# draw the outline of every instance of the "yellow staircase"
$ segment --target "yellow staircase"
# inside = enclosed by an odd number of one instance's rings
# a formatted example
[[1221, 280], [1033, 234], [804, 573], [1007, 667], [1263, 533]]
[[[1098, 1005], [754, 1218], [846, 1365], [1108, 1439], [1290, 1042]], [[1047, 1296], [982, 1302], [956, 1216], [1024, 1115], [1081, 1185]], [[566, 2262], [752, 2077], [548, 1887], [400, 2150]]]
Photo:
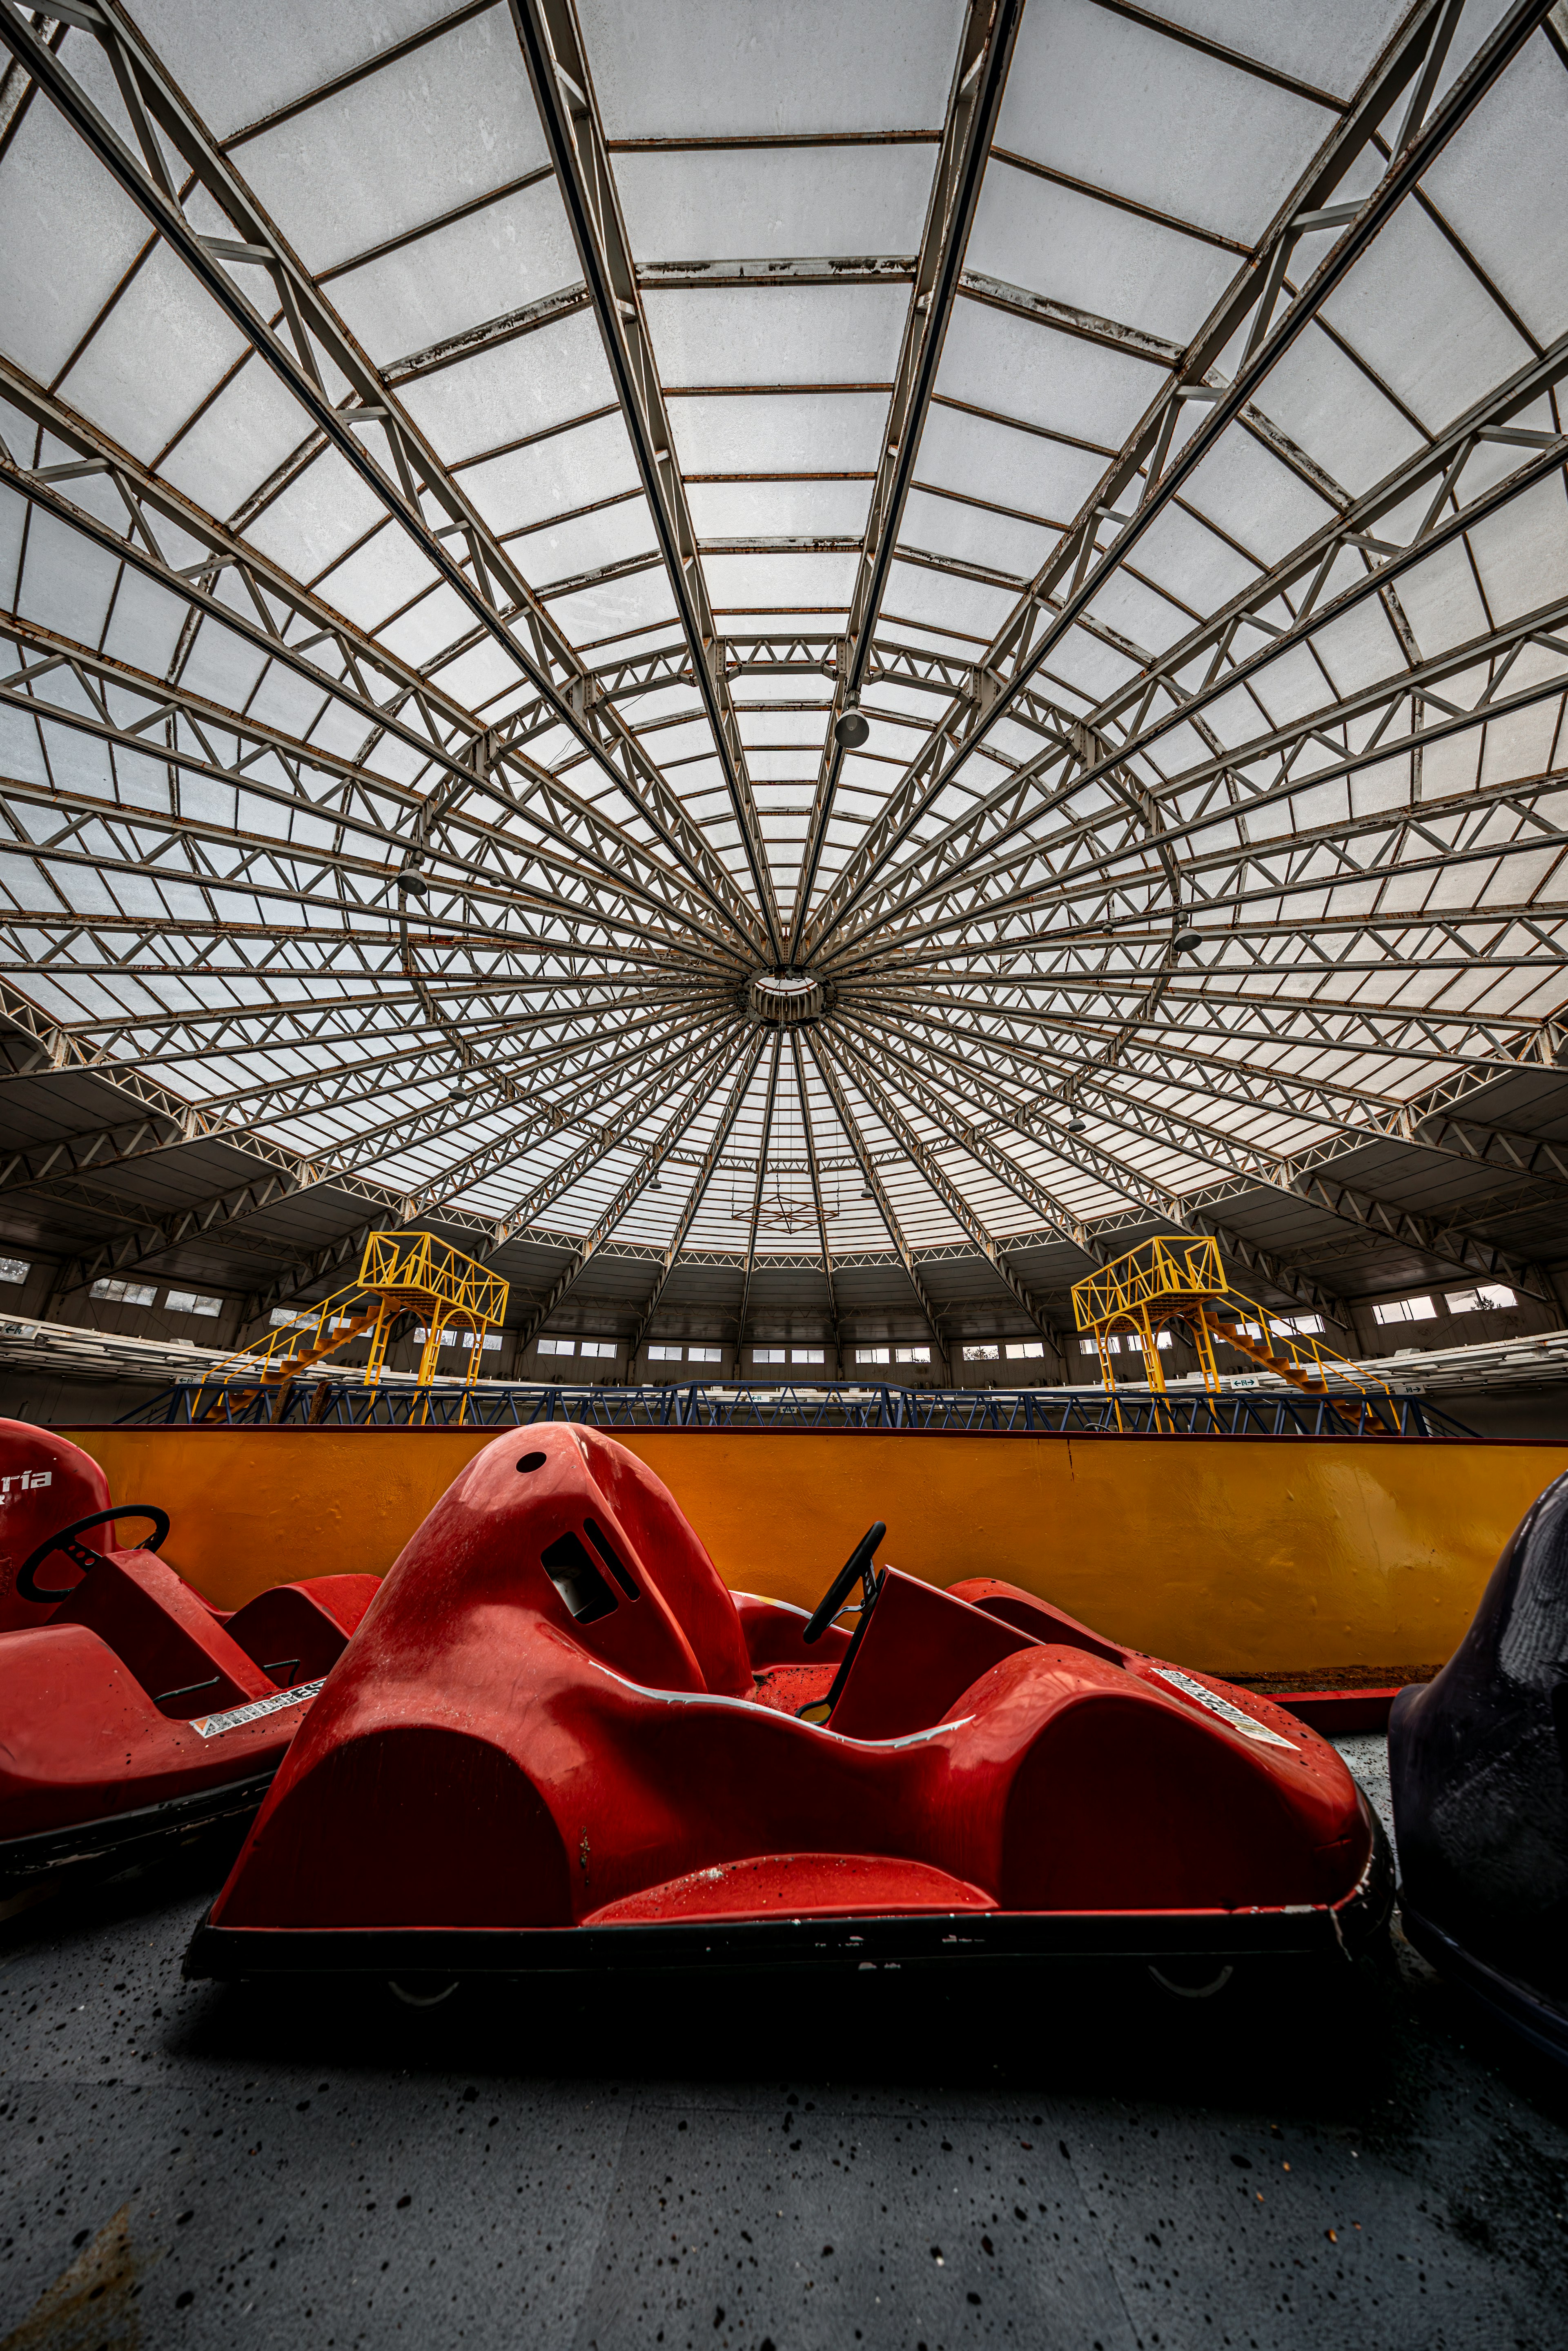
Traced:
[[[248, 1409], [265, 1394], [280, 1397], [304, 1374], [369, 1331], [372, 1339], [364, 1377], [369, 1385], [379, 1383], [392, 1331], [401, 1314], [420, 1314], [425, 1333], [417, 1384], [427, 1390], [439, 1367], [443, 1333], [456, 1328], [472, 1336], [464, 1385], [471, 1387], [477, 1375], [484, 1336], [504, 1321], [510, 1285], [488, 1270], [425, 1232], [378, 1232], [369, 1235], [356, 1280], [214, 1367], [193, 1402], [193, 1418], [214, 1421]], [[311, 1417], [318, 1417], [329, 1393], [323, 1385]]]
[[[1312, 1334], [1291, 1328], [1231, 1286], [1212, 1237], [1157, 1236], [1072, 1286], [1075, 1327], [1095, 1339], [1103, 1387], [1115, 1399], [1118, 1386], [1108, 1340], [1124, 1334], [1142, 1349], [1145, 1372], [1158, 1417], [1168, 1392], [1159, 1355], [1158, 1332], [1171, 1322], [1183, 1322], [1190, 1333], [1208, 1393], [1218, 1395], [1222, 1386], [1212, 1347], [1216, 1339], [1304, 1395], [1321, 1398], [1336, 1418], [1356, 1431], [1383, 1425], [1367, 1395], [1370, 1387], [1390, 1395], [1386, 1383], [1368, 1376]], [[1354, 1375], [1355, 1387], [1331, 1387], [1333, 1376]]]

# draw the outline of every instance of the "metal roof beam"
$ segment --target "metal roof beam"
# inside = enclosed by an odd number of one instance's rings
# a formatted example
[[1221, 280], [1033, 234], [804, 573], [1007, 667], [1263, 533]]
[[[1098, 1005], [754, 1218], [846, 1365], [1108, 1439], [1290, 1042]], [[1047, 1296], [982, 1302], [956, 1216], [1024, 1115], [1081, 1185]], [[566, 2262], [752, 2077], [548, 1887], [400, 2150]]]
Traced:
[[744, 1350], [747, 1341], [747, 1312], [757, 1259], [757, 1239], [770, 1139], [772, 1132], [784, 1033], [783, 1029], [774, 1030], [762, 1126], [758, 1153], [755, 1186], [749, 1219], [744, 1276], [737, 1321], [737, 1351]]
[[[1107, 866], [1122, 866], [1134, 848], [1160, 861], [1141, 879], [1170, 886], [1173, 859], [1196, 836], [1245, 822], [1299, 796], [1522, 711], [1568, 691], [1568, 653], [1560, 641], [1568, 599], [1560, 598], [1531, 613], [1490, 628], [1463, 643], [1176, 773], [1142, 785], [1124, 763], [1090, 760], [1040, 798], [1030, 799], [1041, 768], [1031, 761], [976, 809], [969, 852], [923, 884], [913, 864], [889, 878], [876, 920], [931, 908], [923, 925], [900, 931], [900, 947], [941, 931], [946, 907], [988, 914], [1018, 905], [1063, 903], [1083, 896]], [[1347, 839], [1377, 826], [1370, 813], [1302, 834], [1288, 833], [1182, 860], [1179, 879], [1293, 851], [1321, 839]], [[1089, 774], [1124, 777], [1130, 786], [1120, 805], [1020, 840], [1076, 797]], [[1479, 806], [1482, 792], [1500, 798], [1529, 787], [1531, 778], [1427, 800], [1414, 774], [1408, 787], [1411, 822]], [[1015, 843], [1005, 854], [978, 862], [978, 823], [1001, 808], [1004, 796], [1012, 812], [995, 837]], [[1549, 658], [1554, 673], [1500, 692], [1509, 670], [1531, 648]], [[1485, 666], [1491, 672], [1469, 705], [1454, 703], [1437, 690]], [[1047, 884], [1070, 877], [1071, 892], [1011, 884], [1020, 867], [1039, 861]], [[841, 967], [877, 928], [869, 921], [823, 962]], [[1291, 771], [1304, 748], [1320, 755], [1317, 766]], [[1365, 723], [1366, 741], [1353, 749], [1350, 728]], [[1176, 889], [1170, 918], [1200, 910], [1182, 904]], [[1405, 732], [1394, 731], [1404, 705], [1410, 706]], [[1259, 778], [1247, 772], [1264, 761], [1270, 770]], [[1444, 715], [1428, 719], [1429, 705]]]
[[946, 1375], [951, 1377], [949, 1351], [940, 1327], [937, 1312], [920, 1279], [913, 1249], [906, 1238], [872, 1155], [852, 1113], [830, 1055], [825, 1051], [820, 1029], [813, 1029], [809, 1040], [814, 1064], [830, 1098], [845, 1140], [860, 1165], [866, 1186], [870, 1190], [929, 1331], [936, 1355]]
[[764, 1034], [758, 1031], [744, 1066], [726, 1102], [716, 1131], [705, 1151], [696, 1178], [684, 1202], [673, 1236], [666, 1246], [655, 1282], [643, 1301], [628, 1343], [629, 1365], [646, 1338], [648, 1329], [674, 1270], [683, 1248], [759, 1063], [766, 1040]]
[[[725, 1060], [710, 1084], [706, 1067], [700, 1082], [691, 1085], [684, 1101], [656, 1137], [644, 1147], [636, 1167], [620, 1186], [588, 1234], [576, 1242], [569, 1259], [544, 1298], [527, 1316], [518, 1330], [518, 1349], [527, 1345], [549, 1320], [609, 1239], [610, 1235], [658, 1175], [667, 1153], [707, 1106], [723, 1080], [735, 1068], [750, 1040], [744, 1038]], [[755, 1052], [737, 1092], [743, 1094], [756, 1059]]]
[[[1315, 214], [1324, 209], [1401, 92], [1448, 37], [1448, 0], [1417, 0], [1249, 263], [1218, 306], [986, 657], [997, 688], [973, 716], [958, 747], [943, 758], [949, 727], [939, 726], [894, 796], [883, 820], [848, 863], [806, 936], [808, 949], [818, 952], [862, 898], [881, 867], [939, 798], [984, 734], [1007, 715], [1018, 693], [1092, 603], [1333, 294], [1519, 51], [1546, 12], [1550, 0], [1516, 0], [1437, 104], [1408, 116], [1400, 150], [1300, 290], [1273, 316], [1291, 250]], [[1207, 377], [1249, 319], [1250, 338], [1228, 383], [1210, 384]], [[1201, 407], [1201, 419], [1172, 457], [1173, 438], [1191, 400]], [[1100, 528], [1108, 519], [1114, 534], [1103, 552], [1098, 547]], [[1059, 602], [1053, 590], [1065, 578], [1070, 585]], [[1119, 510], [1129, 495], [1135, 500], [1129, 514]]]
[[[1534, 1271], [1497, 1249], [1481, 1251], [1464, 1233], [1317, 1173], [1322, 1162], [1308, 1163], [1299, 1156], [1287, 1160], [1250, 1148], [1235, 1138], [1173, 1110], [1106, 1085], [1091, 1071], [1072, 1070], [1064, 1083], [1051, 1056], [967, 1029], [959, 1032], [965, 1054], [980, 1066], [990, 1066], [993, 1054], [1002, 1061], [1001, 1075], [1016, 1083], [1010, 1062], [1022, 1062], [1061, 1087], [1070, 1107], [1136, 1134], [1141, 1141], [1160, 1140], [1187, 1157], [1228, 1169], [1242, 1181], [1179, 1195], [1184, 1213], [1194, 1214], [1246, 1188], [1267, 1189], [1306, 1200], [1341, 1221], [1378, 1233], [1469, 1271], [1505, 1272], [1516, 1288], [1539, 1295]], [[1341, 1157], [1350, 1145], [1342, 1133], [1333, 1155]], [[1059, 1128], [1041, 1137], [1055, 1151]], [[868, 1025], [881, 1025], [878, 1016], [864, 1014]], [[1242, 1095], [1238, 1107], [1256, 1108]], [[1364, 1142], [1384, 1139], [1369, 1134]]]
[[[828, 1022], [817, 1035], [816, 1050], [832, 1051], [890, 1134], [894, 1134], [922, 1177], [985, 1258], [998, 1280], [1023, 1313], [1060, 1355], [1064, 1349], [1064, 1334], [1007, 1262], [1002, 1246], [951, 1180], [936, 1153], [929, 1149], [852, 1046], [838, 1023]], [[1071, 1228], [1061, 1238], [1071, 1238]]]
[[843, 1339], [837, 1293], [834, 1261], [827, 1232], [827, 1218], [809, 1102], [800, 1036], [799, 1029], [789, 1031], [803, 1141], [821, 1248], [821, 1258], [834, 1347], [842, 1371]]
[[[585, 667], [387, 381], [371, 363], [117, 0], [94, 0], [88, 28], [106, 52], [143, 150], [135, 156], [59, 57], [48, 49], [16, 0], [0, 0], [0, 37], [24, 63], [93, 154], [146, 216], [234, 326], [285, 385], [317, 427], [491, 639], [552, 707], [560, 725], [601, 767], [742, 940], [755, 937], [755, 925], [729, 876], [659, 775], [609, 713], [590, 713]], [[187, 218], [163, 168], [160, 137], [167, 140], [235, 232], [244, 259], [197, 230]], [[233, 273], [261, 267], [278, 300], [287, 336], [272, 328]], [[341, 406], [324, 388], [322, 359], [350, 388]], [[367, 427], [387, 449], [384, 465], [356, 429]], [[445, 520], [438, 527], [426, 518], [422, 498], [432, 498]], [[466, 562], [448, 549], [447, 526], [466, 551]]]
[[766, 935], [767, 950], [778, 962], [784, 947], [768, 856], [727, 680], [655, 360], [572, 0], [510, 0], [512, 17], [638, 469], [744, 852]]
[[789, 933], [789, 961], [798, 961], [845, 757], [833, 731], [847, 705], [859, 700], [949, 323], [1021, 15], [1021, 0], [967, 0], [958, 48], [894, 381], [847, 622], [844, 653], [835, 674], [833, 701], [803, 853]]

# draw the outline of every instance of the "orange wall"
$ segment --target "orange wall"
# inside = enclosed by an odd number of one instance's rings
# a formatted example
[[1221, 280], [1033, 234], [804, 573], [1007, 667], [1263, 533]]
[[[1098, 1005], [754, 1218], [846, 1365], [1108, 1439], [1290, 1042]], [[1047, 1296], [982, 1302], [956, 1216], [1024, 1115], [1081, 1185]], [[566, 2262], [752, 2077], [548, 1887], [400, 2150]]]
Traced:
[[[1568, 1465], [1568, 1444], [1353, 1440], [1007, 1437], [915, 1432], [631, 1430], [616, 1434], [670, 1486], [732, 1586], [813, 1604], [872, 1520], [888, 1522], [883, 1559], [938, 1584], [984, 1572], [1022, 1583], [1112, 1635], [1158, 1654], [1224, 1672], [1308, 1671], [1321, 1667], [1430, 1664], [1448, 1656], [1463, 1631], [1502, 1542], [1531, 1499]], [[459, 1430], [202, 1429], [91, 1426], [65, 1431], [102, 1463], [116, 1499], [162, 1503], [174, 1521], [165, 1554], [217, 1603], [233, 1606], [272, 1582], [335, 1572], [383, 1572], [439, 1495], [494, 1433]], [[526, 1449], [526, 1429], [500, 1439]]]

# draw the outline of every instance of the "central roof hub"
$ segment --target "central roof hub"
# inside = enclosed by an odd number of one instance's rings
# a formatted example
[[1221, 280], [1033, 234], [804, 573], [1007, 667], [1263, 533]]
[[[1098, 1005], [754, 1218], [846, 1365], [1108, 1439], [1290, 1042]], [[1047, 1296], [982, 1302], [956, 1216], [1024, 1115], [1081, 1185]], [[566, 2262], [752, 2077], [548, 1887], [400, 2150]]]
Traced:
[[790, 1028], [818, 1018], [825, 1008], [826, 990], [821, 977], [797, 969], [756, 972], [747, 985], [747, 1008], [755, 1019], [775, 1027]]

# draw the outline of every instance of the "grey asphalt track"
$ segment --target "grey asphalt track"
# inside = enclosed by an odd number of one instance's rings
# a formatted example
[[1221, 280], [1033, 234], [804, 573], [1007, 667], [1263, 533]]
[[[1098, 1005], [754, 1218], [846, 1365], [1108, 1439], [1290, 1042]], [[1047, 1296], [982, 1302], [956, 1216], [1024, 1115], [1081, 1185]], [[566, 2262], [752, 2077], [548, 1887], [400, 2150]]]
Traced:
[[1568, 2335], [1568, 2099], [1484, 2038], [1407, 1946], [1324, 1991], [1293, 1981], [1238, 1984], [1211, 2002], [1174, 2001], [1143, 1980], [1016, 1976], [497, 1988], [418, 2013], [380, 1992], [271, 1991], [181, 1982], [183, 1947], [222, 1869], [200, 1851], [179, 1869], [59, 1898], [0, 1928], [0, 2351], [145, 2351], [397, 2345], [738, 2351], [951, 2351], [985, 2342], [1057, 2351], [1207, 2351], [1207, 2347], [1558, 2351]]

